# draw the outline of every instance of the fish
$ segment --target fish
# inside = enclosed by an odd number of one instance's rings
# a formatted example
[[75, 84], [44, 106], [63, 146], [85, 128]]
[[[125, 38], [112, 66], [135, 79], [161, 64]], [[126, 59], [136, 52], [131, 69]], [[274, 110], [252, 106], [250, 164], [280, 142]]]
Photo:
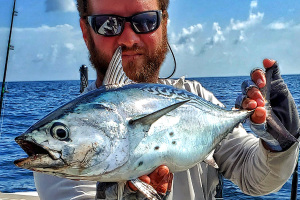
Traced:
[[[80, 96], [56, 109], [34, 124], [23, 134], [15, 138], [16, 143], [27, 153], [29, 157], [13, 161], [16, 166], [38, 172], [75, 180], [85, 180], [105, 182], [116, 182], [120, 183], [130, 180], [137, 185], [138, 177], [150, 173], [160, 165], [166, 165], [172, 173], [184, 171], [207, 159], [219, 143], [236, 127], [247, 119], [254, 112], [246, 110], [227, 110], [185, 90], [178, 89], [174, 87], [155, 83], [135, 83], [126, 76], [122, 66], [122, 51], [120, 46], [113, 56], [108, 68], [104, 81], [104, 86]], [[144, 194], [150, 199], [161, 199], [155, 194]], [[140, 190], [149, 190], [142, 186]]]

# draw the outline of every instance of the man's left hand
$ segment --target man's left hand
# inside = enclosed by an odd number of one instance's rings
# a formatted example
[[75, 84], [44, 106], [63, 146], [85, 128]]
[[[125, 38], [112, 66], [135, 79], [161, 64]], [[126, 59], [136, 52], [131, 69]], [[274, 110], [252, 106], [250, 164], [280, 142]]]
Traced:
[[[266, 122], [267, 112], [264, 107], [265, 103], [265, 99], [260, 91], [266, 84], [265, 72], [259, 68], [251, 72], [251, 81], [244, 81], [242, 85], [242, 90], [243, 94], [238, 97], [236, 101], [236, 107], [251, 110], [256, 109], [251, 117], [251, 128], [264, 142], [265, 147], [270, 147], [266, 149], [277, 151], [281, 151], [290, 147], [295, 139], [288, 141], [287, 136], [271, 126]], [[274, 113], [288, 131], [290, 133], [297, 138], [299, 135], [299, 131], [300, 127], [299, 118], [295, 102], [280, 74], [278, 64], [275, 60], [265, 59], [263, 63], [265, 69], [268, 69], [272, 67], [273, 71], [271, 80], [270, 95], [269, 103]]]
[[[251, 110], [256, 109], [251, 117], [252, 122], [258, 124], [264, 123], [266, 119], [266, 111], [264, 107], [265, 103], [265, 100], [262, 94], [259, 89], [263, 88], [266, 84], [266, 79], [264, 71], [263, 71], [259, 69], [255, 69], [251, 74], [251, 79], [254, 83], [256, 87], [252, 87], [248, 90], [247, 91], [245, 95], [248, 96], [243, 100], [242, 104], [242, 108], [245, 109]], [[273, 66], [276, 62], [277, 61], [266, 59], [263, 62], [264, 68], [267, 69]]]
[[[171, 190], [172, 182], [173, 178], [173, 174], [171, 173], [170, 172], [168, 167], [164, 165], [162, 165], [157, 168], [150, 174], [139, 177], [140, 180], [152, 186], [159, 194], [163, 194], [164, 195], [169, 191]], [[137, 191], [137, 188], [129, 181], [128, 180], [128, 185], [133, 191]]]

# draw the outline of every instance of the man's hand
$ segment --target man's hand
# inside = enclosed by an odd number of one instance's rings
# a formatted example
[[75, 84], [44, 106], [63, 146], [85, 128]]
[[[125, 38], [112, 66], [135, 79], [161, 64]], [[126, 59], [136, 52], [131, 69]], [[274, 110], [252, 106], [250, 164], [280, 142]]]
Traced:
[[[299, 137], [300, 127], [299, 117], [296, 106], [291, 94], [283, 80], [280, 74], [278, 64], [275, 60], [265, 59], [263, 62], [264, 68], [268, 69], [272, 67], [271, 81], [270, 86], [270, 97], [269, 102], [272, 109], [273, 117], [266, 121], [267, 110], [264, 108], [265, 100], [259, 89], [263, 88], [266, 84], [265, 72], [261, 69], [257, 69], [251, 72], [251, 80], [242, 82], [242, 95], [238, 96], [235, 104], [237, 108], [252, 110], [255, 109], [254, 113], [252, 114], [250, 127], [263, 141], [265, 148], [274, 151], [280, 151], [288, 149], [297, 139]], [[281, 122], [276, 122], [277, 119]]]
[[[152, 186], [158, 193], [162, 194], [166, 194], [166, 192], [171, 190], [172, 182], [173, 178], [173, 174], [171, 173], [170, 172], [168, 167], [163, 165], [162, 165], [157, 168], [150, 174], [139, 177], [140, 180]], [[134, 191], [137, 191], [137, 189], [129, 180], [127, 183], [130, 189]]]
[[[246, 95], [247, 97], [243, 100], [242, 104], [242, 108], [245, 109], [251, 110], [256, 109], [251, 117], [252, 122], [259, 124], [264, 123], [266, 119], [266, 111], [264, 107], [265, 103], [265, 100], [259, 89], [264, 87], [266, 84], [266, 79], [264, 71], [257, 69], [258, 70], [254, 70], [251, 74], [251, 80], [255, 83], [256, 87], [251, 87], [248, 91], [247, 89]], [[267, 69], [273, 66], [276, 62], [275, 60], [265, 59], [264, 58], [263, 64], [265, 69]]]

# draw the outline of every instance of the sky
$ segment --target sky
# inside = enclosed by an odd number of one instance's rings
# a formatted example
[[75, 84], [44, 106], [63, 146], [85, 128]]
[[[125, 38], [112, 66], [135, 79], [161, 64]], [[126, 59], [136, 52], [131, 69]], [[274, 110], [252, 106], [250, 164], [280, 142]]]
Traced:
[[[300, 13], [300, 1], [294, 0], [245, 0], [241, 1], [231, 0], [170, 0], [168, 32], [168, 37], [177, 62], [177, 70], [174, 77], [185, 76], [189, 78], [198, 77], [239, 76], [247, 76], [253, 68], [262, 67], [262, 59], [271, 58], [278, 61], [282, 74], [300, 74]], [[16, 9], [18, 16], [14, 18], [14, 23], [11, 43], [15, 48], [10, 52], [7, 75], [7, 81], [36, 81], [59, 80], [79, 80], [79, 68], [83, 63], [89, 67], [89, 80], [95, 79], [95, 73], [88, 59], [88, 52], [84, 43], [79, 25], [79, 20], [75, 0], [17, 0]], [[0, 76], [2, 79], [5, 63], [13, 3], [13, 0], [0, 0]], [[174, 64], [173, 58], [169, 54], [162, 68], [161, 77], [168, 76], [172, 71]]]

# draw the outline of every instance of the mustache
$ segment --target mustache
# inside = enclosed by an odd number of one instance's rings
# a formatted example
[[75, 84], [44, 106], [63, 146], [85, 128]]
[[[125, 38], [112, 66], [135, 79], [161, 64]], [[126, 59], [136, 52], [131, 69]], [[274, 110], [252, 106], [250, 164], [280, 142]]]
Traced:
[[122, 52], [132, 51], [131, 52], [133, 51], [135, 52], [139, 52], [143, 51], [143, 48], [137, 44], [135, 44], [131, 47], [127, 47], [129, 46], [123, 45], [121, 46], [122, 50]]

